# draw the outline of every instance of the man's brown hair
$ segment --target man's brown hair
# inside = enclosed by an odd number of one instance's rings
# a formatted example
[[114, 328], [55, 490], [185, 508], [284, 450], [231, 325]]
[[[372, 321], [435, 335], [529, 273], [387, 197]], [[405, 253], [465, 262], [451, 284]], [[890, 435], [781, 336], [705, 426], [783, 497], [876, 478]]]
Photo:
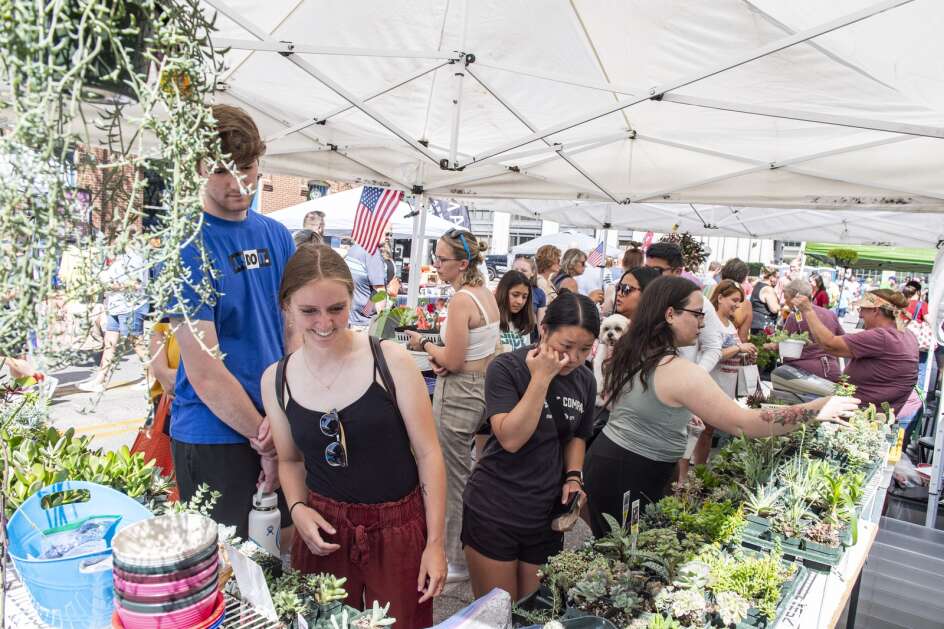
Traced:
[[212, 107], [212, 114], [216, 121], [216, 127], [220, 140], [223, 153], [228, 154], [237, 167], [243, 167], [251, 164], [265, 153], [266, 146], [254, 121], [243, 109], [229, 105], [217, 104]]

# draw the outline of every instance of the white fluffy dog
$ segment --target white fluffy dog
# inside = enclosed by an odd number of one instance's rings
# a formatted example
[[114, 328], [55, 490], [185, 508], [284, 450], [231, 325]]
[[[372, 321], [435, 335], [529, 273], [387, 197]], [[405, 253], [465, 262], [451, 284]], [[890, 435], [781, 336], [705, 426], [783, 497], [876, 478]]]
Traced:
[[602, 406], [604, 402], [600, 395], [603, 387], [603, 364], [611, 356], [613, 348], [621, 336], [627, 332], [630, 321], [626, 317], [620, 314], [614, 314], [604, 318], [601, 324], [599, 339], [593, 361], [593, 367], [597, 385], [597, 397], [596, 402], [597, 406]]

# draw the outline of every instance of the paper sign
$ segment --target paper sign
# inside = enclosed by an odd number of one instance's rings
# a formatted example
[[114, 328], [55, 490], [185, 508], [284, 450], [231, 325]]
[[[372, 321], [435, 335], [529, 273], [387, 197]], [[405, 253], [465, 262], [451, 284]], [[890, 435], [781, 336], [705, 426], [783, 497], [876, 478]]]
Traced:
[[623, 495], [622, 502], [622, 525], [625, 530], [627, 524], [630, 508], [631, 490], [627, 490]]
[[304, 617], [299, 613], [297, 616], [296, 621], [297, 629], [308, 629], [308, 624]]
[[631, 505], [631, 512], [630, 527], [632, 543], [632, 553], [634, 560], [636, 553], [636, 545], [639, 532], [640, 506], [640, 499], [635, 499]]
[[233, 569], [242, 598], [252, 605], [257, 611], [271, 620], [276, 621], [277, 617], [271, 595], [262, 570], [258, 564], [241, 553], [227, 543], [224, 547]]

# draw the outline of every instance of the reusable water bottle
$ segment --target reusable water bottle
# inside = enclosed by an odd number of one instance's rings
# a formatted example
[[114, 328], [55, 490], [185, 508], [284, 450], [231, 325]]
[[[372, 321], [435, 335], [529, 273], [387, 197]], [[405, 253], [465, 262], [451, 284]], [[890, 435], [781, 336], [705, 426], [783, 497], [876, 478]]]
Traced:
[[280, 527], [281, 517], [278, 508], [278, 501], [276, 493], [262, 493], [260, 489], [253, 497], [253, 507], [249, 515], [248, 528], [249, 538], [257, 545], [276, 557], [280, 557]]

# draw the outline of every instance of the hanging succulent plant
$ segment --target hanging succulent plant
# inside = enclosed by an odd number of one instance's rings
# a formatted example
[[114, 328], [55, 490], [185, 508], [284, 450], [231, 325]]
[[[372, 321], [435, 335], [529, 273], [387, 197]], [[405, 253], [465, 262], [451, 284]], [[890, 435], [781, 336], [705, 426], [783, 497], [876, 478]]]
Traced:
[[708, 257], [710, 252], [703, 243], [687, 232], [674, 232], [664, 235], [659, 242], [666, 242], [675, 244], [680, 247], [686, 269], [693, 272], [698, 270]]
[[[129, 249], [142, 253], [148, 269], [160, 269], [141, 290], [142, 298], [158, 306], [180, 296], [188, 278], [179, 260], [179, 249], [195, 237], [202, 218], [200, 165], [207, 160], [224, 163], [208, 102], [222, 64], [210, 42], [214, 22], [199, 0], [76, 0], [69, 2], [0, 0], [0, 116], [7, 125], [0, 138], [0, 265], [0, 355], [19, 355], [29, 334], [35, 332], [41, 356], [50, 364], [74, 361], [74, 349], [87, 338], [102, 291], [99, 275], [106, 261]], [[166, 183], [159, 203], [163, 208], [147, 234], [141, 233], [145, 173]], [[203, 299], [213, 299], [208, 281], [194, 287]], [[94, 180], [94, 189], [81, 193], [76, 178]], [[58, 272], [68, 257], [71, 271], [67, 282], [62, 282]], [[73, 317], [65, 330], [63, 312], [86, 312]], [[89, 202], [101, 218], [93, 227]]]

